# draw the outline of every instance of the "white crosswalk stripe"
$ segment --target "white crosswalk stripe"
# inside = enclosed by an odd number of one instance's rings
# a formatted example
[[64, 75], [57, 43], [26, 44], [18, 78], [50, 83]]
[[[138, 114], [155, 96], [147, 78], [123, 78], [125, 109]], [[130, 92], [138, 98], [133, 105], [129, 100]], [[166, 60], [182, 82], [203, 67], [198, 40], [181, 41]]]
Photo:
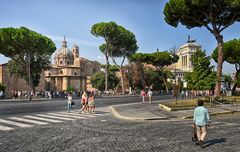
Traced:
[[32, 127], [32, 125], [25, 124], [17, 122], [7, 120], [1, 119], [0, 118], [0, 122], [12, 125], [20, 127], [25, 127], [23, 128], [28, 127]]
[[45, 118], [33, 116], [28, 116], [30, 115], [26, 116], [23, 116], [23, 117], [32, 119], [44, 121], [48, 122], [59, 123], [63, 121], [57, 120], [56, 120]]
[[15, 117], [11, 117], [8, 119], [17, 120], [18, 121], [31, 123], [35, 124], [44, 125], [48, 124], [48, 123], [40, 121], [33, 120], [22, 118]]
[[60, 123], [64, 121], [70, 121], [80, 119], [85, 119], [94, 118], [98, 116], [104, 116], [104, 114], [81, 114], [75, 111], [73, 111], [69, 113], [67, 112], [52, 112], [44, 114], [42, 113], [40, 114], [26, 115], [19, 117], [9, 117], [5, 119], [1, 119], [0, 117], [0, 131], [8, 131], [15, 130], [17, 126], [18, 127], [26, 128], [27, 127], [32, 127], [35, 125], [46, 125], [50, 123]]
[[14, 129], [14, 128], [9, 127], [0, 125], [0, 130], [5, 131], [15, 130]]
[[37, 116], [39, 116], [43, 117], [56, 119], [65, 120], [73, 120], [75, 119], [68, 118], [58, 117], [44, 114], [37, 114]]
[[86, 117], [81, 117], [80, 115], [76, 116], [77, 115], [68, 115], [56, 113], [48, 113], [46, 114], [57, 116], [70, 118], [83, 119]]
[[68, 115], [82, 116], [87, 117], [97, 117], [95, 116], [96, 115], [86, 114], [72, 113], [74, 112], [70, 113], [66, 112], [59, 112], [57, 113]]

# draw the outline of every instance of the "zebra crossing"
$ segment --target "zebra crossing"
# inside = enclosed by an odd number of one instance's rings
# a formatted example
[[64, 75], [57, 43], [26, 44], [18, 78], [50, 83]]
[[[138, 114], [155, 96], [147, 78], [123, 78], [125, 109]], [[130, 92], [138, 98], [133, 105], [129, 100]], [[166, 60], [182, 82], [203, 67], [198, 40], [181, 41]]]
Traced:
[[29, 115], [24, 115], [20, 117], [11, 117], [3, 118], [5, 119], [0, 118], [0, 131], [10, 131], [15, 130], [19, 127], [24, 128], [37, 126], [35, 125], [46, 125], [52, 123], [60, 123], [66, 121], [70, 121], [82, 119], [88, 119], [97, 117], [102, 116], [104, 116], [104, 114], [80, 114], [77, 112], [73, 112], [69, 113], [65, 112], [48, 112], [50, 113], [45, 113]]

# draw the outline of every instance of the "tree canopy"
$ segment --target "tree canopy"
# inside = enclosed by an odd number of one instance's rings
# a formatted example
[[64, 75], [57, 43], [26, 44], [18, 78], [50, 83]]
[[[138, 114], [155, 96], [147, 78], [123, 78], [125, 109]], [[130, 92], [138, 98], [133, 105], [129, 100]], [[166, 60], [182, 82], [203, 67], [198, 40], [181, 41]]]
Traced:
[[164, 67], [165, 67], [172, 64], [177, 62], [179, 58], [177, 55], [169, 53], [170, 52], [165, 51], [161, 52], [157, 51], [156, 52], [148, 54], [145, 60], [146, 63], [151, 64], [156, 67], [156, 68], [160, 73], [165, 86], [166, 91], [167, 93], [169, 92], [166, 79], [164, 76]]
[[[99, 90], [103, 91], [104, 89], [105, 76], [103, 75], [105, 75], [104, 72], [98, 72], [94, 74], [91, 78], [91, 82], [93, 86], [94, 87], [98, 89]], [[109, 75], [109, 89], [113, 89], [114, 90], [119, 83], [119, 79], [116, 77], [115, 73], [110, 72]]]
[[[118, 68], [121, 73], [122, 90], [124, 94], [124, 82], [122, 76], [122, 66], [126, 58], [137, 51], [138, 47], [136, 43], [135, 35], [131, 32], [127, 30], [123, 27], [119, 25], [118, 25], [114, 22], [110, 22], [106, 23], [102, 22], [101, 23], [97, 23], [93, 25], [91, 29], [91, 33], [95, 36], [104, 38], [105, 42], [105, 43], [100, 46], [99, 48], [102, 53], [104, 53], [106, 61], [105, 74], [105, 90], [108, 90], [108, 82], [109, 62], [109, 57], [111, 57], [113, 61]], [[116, 59], [117, 58], [122, 58], [121, 65], [117, 64]]]
[[[7, 57], [11, 59], [8, 64], [8, 70], [11, 74], [15, 74], [21, 76], [23, 76], [28, 83], [29, 77], [29, 72], [30, 72], [30, 79], [31, 80], [30, 85], [34, 91], [34, 86], [37, 86], [39, 82], [40, 77], [40, 73], [47, 68], [50, 62], [49, 60], [51, 55], [56, 49], [55, 45], [52, 40], [44, 36], [25, 27], [15, 28], [10, 27], [8, 28], [0, 28], [0, 53]], [[31, 71], [30, 71], [29, 70], [29, 59], [30, 61], [30, 67]], [[28, 61], [23, 60], [27, 58]]]
[[[229, 63], [229, 64], [233, 64], [235, 67], [236, 72], [234, 78], [234, 84], [232, 88], [232, 94], [236, 94], [235, 93], [236, 88], [240, 82], [238, 82], [240, 75], [240, 39], [234, 39], [229, 41], [228, 41], [224, 43], [224, 53], [223, 60]], [[217, 61], [218, 56], [217, 49], [217, 48], [213, 51], [212, 56], [216, 63]]]
[[239, 0], [223, 0], [219, 1], [211, 0], [206, 1], [200, 0], [170, 0], [166, 4], [164, 8], [165, 21], [170, 25], [176, 27], [180, 23], [188, 28], [200, 27], [204, 27], [212, 33], [217, 41], [218, 52], [217, 75], [217, 79], [215, 87], [215, 96], [219, 96], [221, 86], [220, 82], [222, 74], [223, 56], [223, 37], [221, 34], [222, 31], [230, 26], [236, 22], [240, 22], [240, 4]]

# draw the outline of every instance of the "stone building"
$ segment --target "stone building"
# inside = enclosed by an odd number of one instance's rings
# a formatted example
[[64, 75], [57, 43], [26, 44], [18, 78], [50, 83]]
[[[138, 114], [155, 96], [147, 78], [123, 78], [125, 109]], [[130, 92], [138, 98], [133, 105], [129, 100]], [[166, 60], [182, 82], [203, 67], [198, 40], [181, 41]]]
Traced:
[[[24, 78], [12, 76], [10, 77], [9, 73], [7, 71], [7, 63], [0, 65], [0, 83], [6, 86], [6, 93], [5, 91], [6, 97], [11, 97], [13, 92], [16, 91], [26, 92], [30, 90], [30, 88], [27, 82], [26, 82]], [[39, 84], [35, 89], [37, 91], [44, 91], [45, 87], [44, 72], [42, 72]]]
[[[43, 71], [41, 75], [39, 86], [34, 89], [37, 91], [51, 90], [56, 91], [66, 91], [70, 86], [76, 91], [84, 90], [89, 89], [93, 89], [91, 85], [90, 79], [92, 75], [96, 72], [100, 71], [100, 67], [98, 62], [89, 60], [85, 58], [79, 57], [79, 48], [76, 44], [73, 48], [72, 51], [67, 48], [67, 42], [64, 37], [64, 41], [62, 43], [62, 47], [57, 50], [54, 58], [54, 62], [49, 70]], [[29, 87], [26, 81], [22, 78], [10, 77], [7, 71], [7, 63], [0, 65], [0, 83], [4, 84], [7, 88], [6, 89], [6, 94], [8, 97], [11, 96], [11, 92], [15, 90], [24, 91], [28, 91]]]
[[187, 72], [191, 72], [193, 71], [193, 67], [191, 59], [193, 53], [196, 52], [197, 49], [201, 49], [201, 45], [200, 45], [195, 41], [197, 40], [190, 40], [190, 37], [188, 37], [188, 39], [187, 43], [183, 44], [175, 53], [179, 56], [179, 59], [177, 63], [173, 64], [169, 67], [174, 74], [175, 76], [175, 80], [177, 84], [178, 81], [182, 81], [184, 86], [185, 88], [186, 86], [186, 84], [184, 80], [184, 77]]
[[85, 58], [79, 57], [79, 47], [76, 45], [74, 45], [72, 51], [68, 49], [67, 44], [67, 42], [64, 37], [64, 41], [62, 43], [62, 47], [58, 49], [56, 53], [54, 58], [54, 62], [51, 66], [50, 70], [45, 71], [46, 89], [49, 90], [63, 91], [68, 89], [69, 87], [73, 87], [75, 91], [85, 90], [87, 89], [91, 89], [90, 80], [90, 76], [99, 71], [100, 69], [99, 63], [95, 61], [91, 61]]

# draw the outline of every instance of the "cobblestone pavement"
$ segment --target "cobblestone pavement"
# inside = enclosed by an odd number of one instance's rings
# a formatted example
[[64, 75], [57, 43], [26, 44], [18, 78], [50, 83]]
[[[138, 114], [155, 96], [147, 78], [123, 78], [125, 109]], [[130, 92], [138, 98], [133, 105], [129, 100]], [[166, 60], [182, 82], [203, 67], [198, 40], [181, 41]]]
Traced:
[[236, 115], [229, 117], [220, 117], [212, 118], [213, 123], [213, 127], [208, 129], [209, 133], [206, 140], [205, 147], [202, 149], [194, 144], [191, 140], [192, 124], [191, 120], [185, 120], [177, 121], [173, 120], [143, 121], [132, 121], [120, 120], [115, 118], [111, 114], [100, 117], [97, 117], [89, 119], [79, 119], [60, 122], [62, 123], [50, 123], [46, 125], [35, 125], [34, 127], [24, 128], [19, 127], [18, 129], [10, 131], [0, 131], [0, 152], [39, 152], [54, 151], [58, 152], [62, 151], [67, 152], [95, 152], [99, 152], [143, 151], [156, 152], [154, 151], [172, 152], [176, 151], [181, 152], [204, 151], [209, 152], [211, 151], [216, 152], [235, 152], [240, 151], [239, 143], [240, 119], [240, 115]]

